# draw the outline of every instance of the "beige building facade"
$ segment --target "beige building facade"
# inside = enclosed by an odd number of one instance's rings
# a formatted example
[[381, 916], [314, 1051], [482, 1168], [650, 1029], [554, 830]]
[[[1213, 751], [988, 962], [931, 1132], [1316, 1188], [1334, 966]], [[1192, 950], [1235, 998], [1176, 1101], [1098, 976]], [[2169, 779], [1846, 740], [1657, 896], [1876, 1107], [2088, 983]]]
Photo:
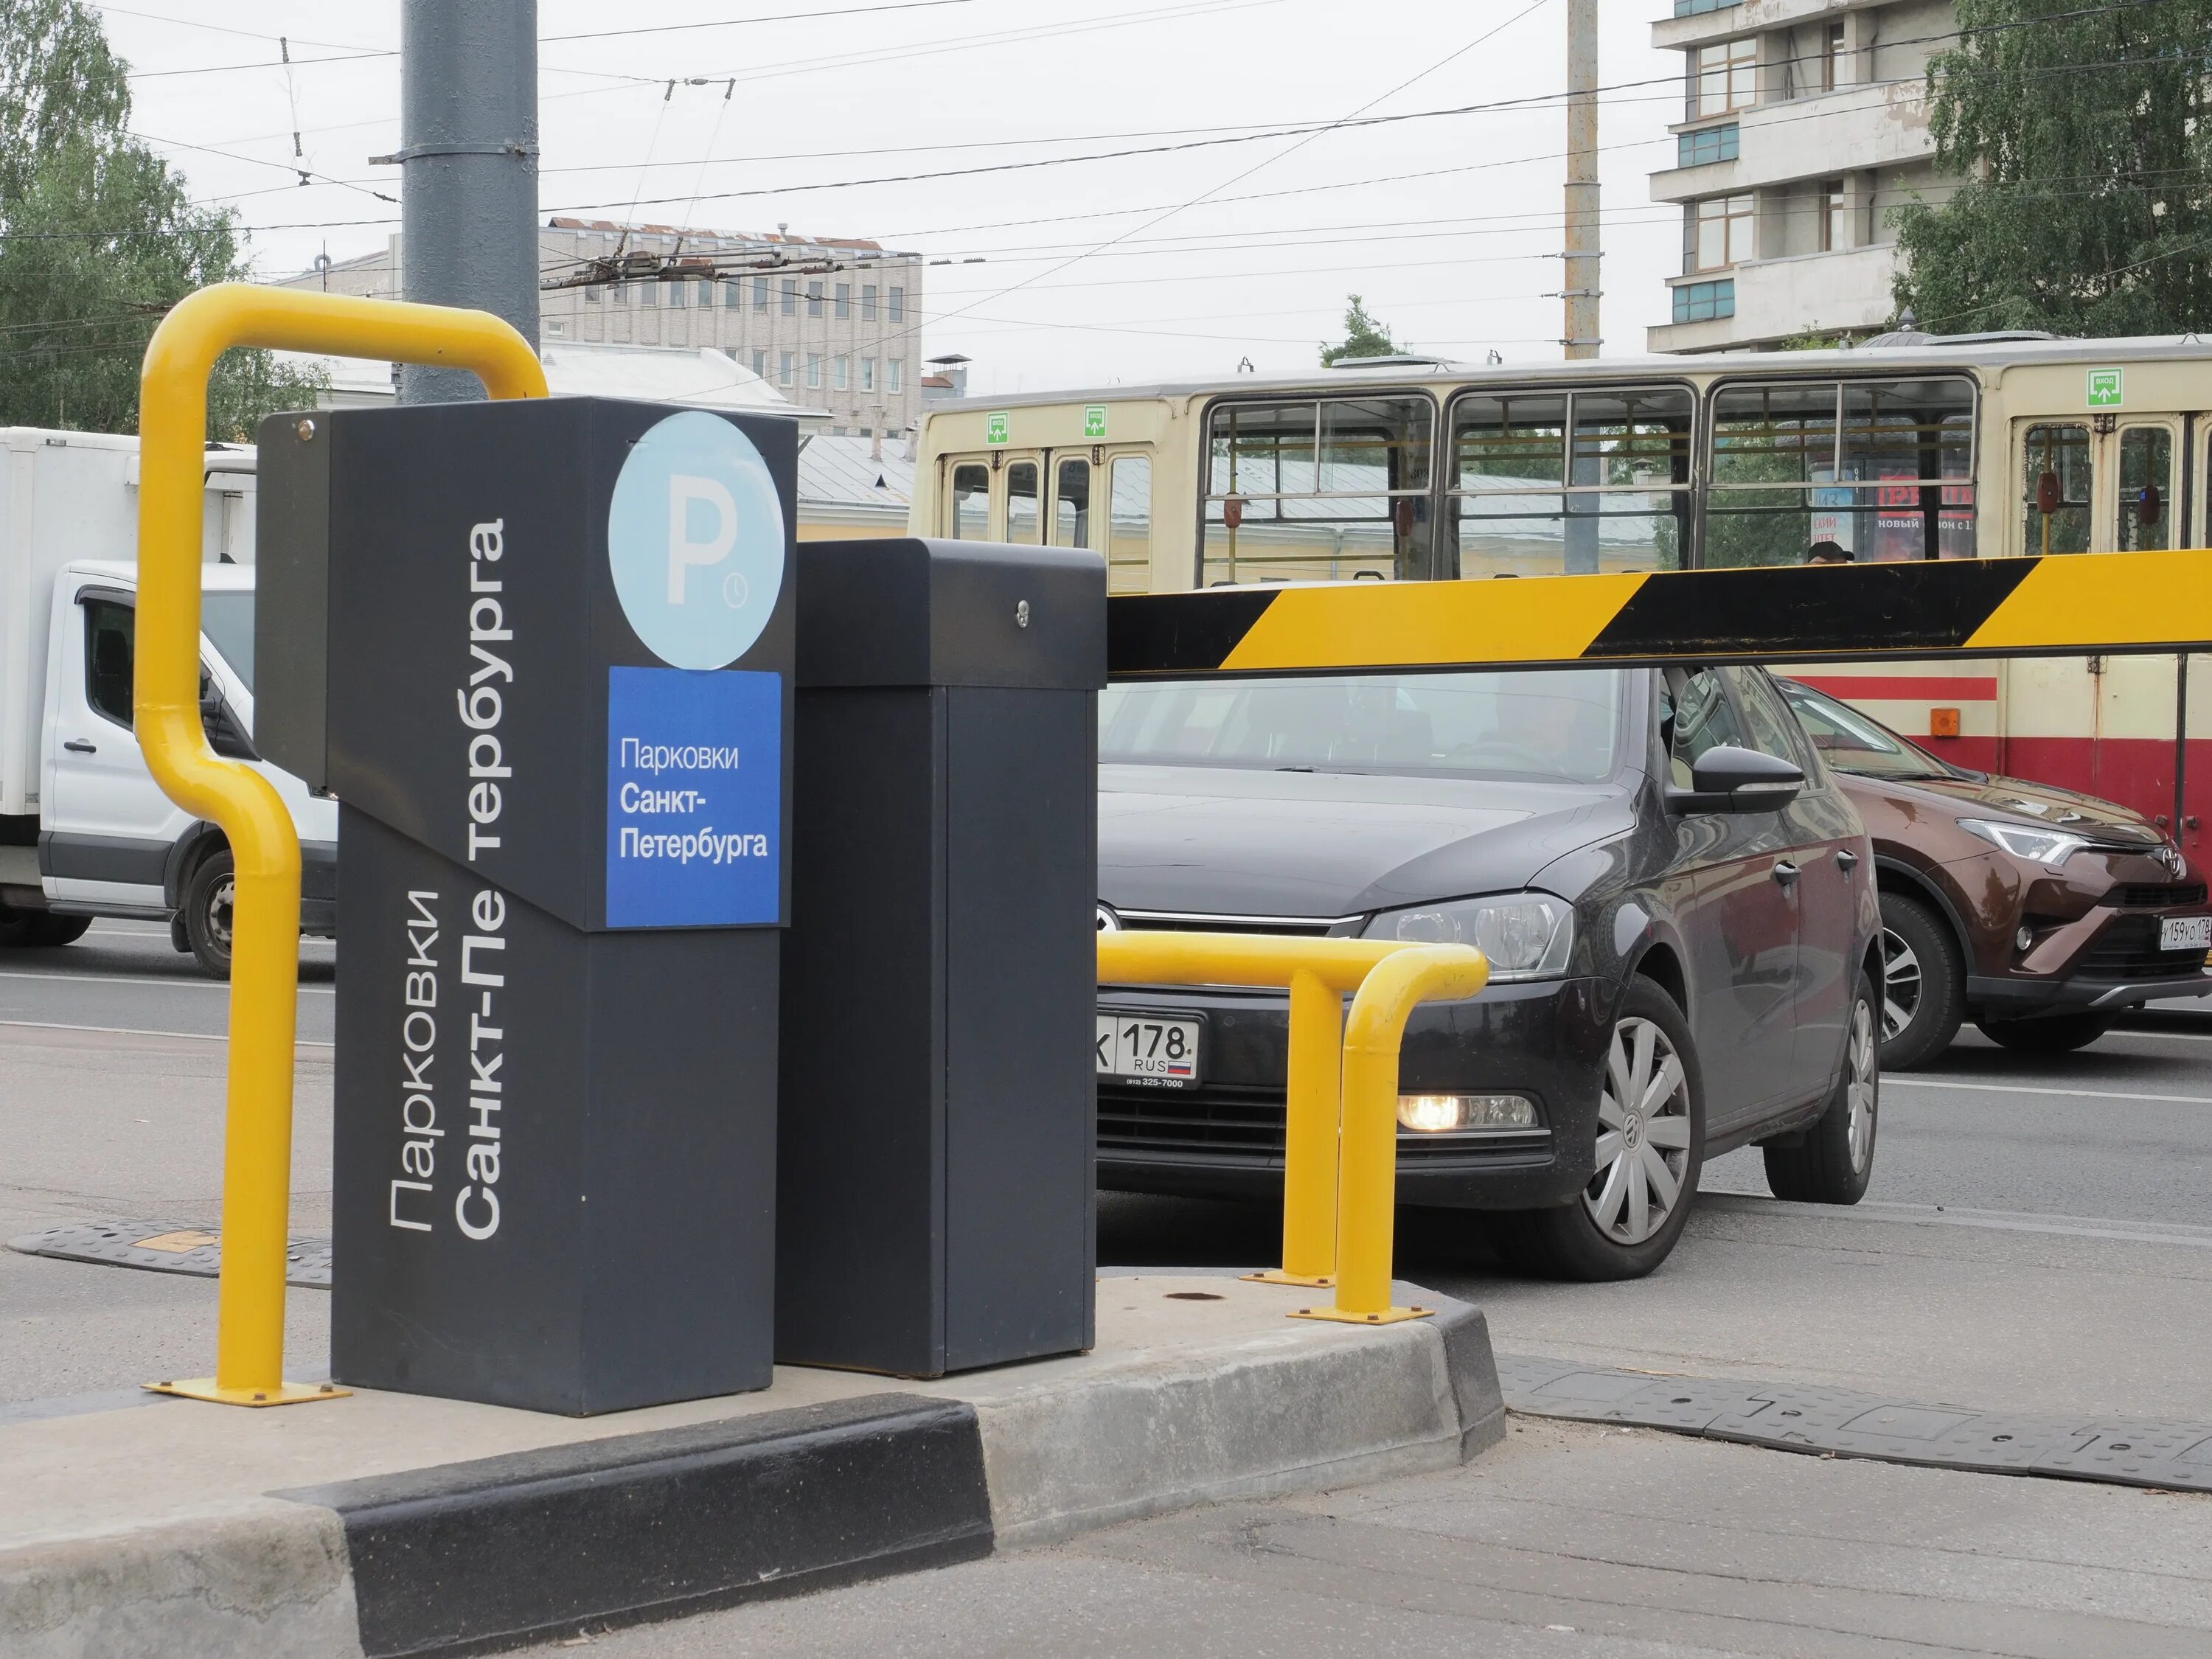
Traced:
[[[679, 281], [630, 281], [543, 289], [539, 297], [543, 340], [720, 350], [752, 371], [792, 403], [826, 412], [832, 434], [902, 436], [917, 422], [921, 405], [921, 257], [884, 249], [873, 241], [786, 234], [743, 235], [556, 217], [539, 232], [540, 270], [550, 281], [586, 274], [593, 262], [647, 255], [651, 261], [674, 260], [691, 272]], [[379, 252], [319, 265], [282, 285], [377, 297], [398, 297], [400, 239], [396, 234]], [[740, 264], [763, 264], [780, 258], [787, 268], [733, 270]]]
[[1648, 331], [1651, 350], [1670, 352], [1772, 348], [1796, 336], [1878, 331], [1893, 317], [1893, 209], [1915, 199], [1941, 202], [1948, 187], [1935, 164], [1925, 84], [1928, 58], [1956, 43], [1951, 0], [1673, 0], [1672, 13], [1653, 25], [1654, 46], [1683, 54], [1684, 118], [1674, 125], [1674, 165], [1650, 176], [1653, 201], [1680, 205], [1684, 217], [1680, 274], [1670, 278], [1670, 320]]

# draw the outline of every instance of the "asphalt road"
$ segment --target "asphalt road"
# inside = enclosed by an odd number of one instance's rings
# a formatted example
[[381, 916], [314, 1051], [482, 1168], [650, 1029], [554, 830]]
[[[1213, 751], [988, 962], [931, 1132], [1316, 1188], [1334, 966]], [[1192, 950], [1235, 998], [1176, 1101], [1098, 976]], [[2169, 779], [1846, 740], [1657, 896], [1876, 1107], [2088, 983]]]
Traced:
[[[101, 919], [75, 945], [51, 949], [20, 949], [0, 954], [0, 1026], [52, 1026], [221, 1037], [228, 1028], [228, 984], [204, 975], [192, 957], [174, 951], [166, 925]], [[329, 939], [306, 939], [302, 940], [298, 1035], [303, 1042], [328, 1045], [333, 1036], [336, 945]]]

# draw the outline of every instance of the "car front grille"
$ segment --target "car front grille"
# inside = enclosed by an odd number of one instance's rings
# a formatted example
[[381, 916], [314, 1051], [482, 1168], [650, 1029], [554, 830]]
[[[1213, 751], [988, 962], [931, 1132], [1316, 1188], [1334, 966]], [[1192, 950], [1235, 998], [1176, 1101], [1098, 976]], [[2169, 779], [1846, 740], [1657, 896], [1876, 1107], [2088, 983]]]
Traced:
[[[1363, 917], [1307, 917], [1245, 915], [1135, 910], [1116, 910], [1110, 912], [1121, 928], [1133, 931], [1210, 932], [1279, 936], [1323, 937], [1361, 921]], [[1100, 925], [1103, 931], [1108, 925], [1103, 907]]]
[[2158, 947], [2159, 918], [2140, 915], [2118, 917], [2106, 927], [2077, 963], [2074, 971], [2081, 978], [2094, 981], [2124, 981], [2181, 977], [2203, 969], [2207, 954], [2202, 950], [2161, 951]]
[[[1097, 1095], [1098, 1151], [1106, 1154], [1199, 1153], [1241, 1157], [1257, 1164], [1279, 1164], [1285, 1154], [1285, 1107], [1281, 1093], [1264, 1088], [1212, 1085], [1185, 1090], [1121, 1089], [1101, 1085]], [[1413, 1164], [1547, 1146], [1550, 1132], [1540, 1129], [1522, 1133], [1458, 1137], [1398, 1136], [1398, 1155], [1402, 1164]]]
[[2108, 890], [2104, 902], [2119, 908], [2197, 907], [2206, 902], [2207, 889], [2203, 883], [2187, 884], [2122, 884]]

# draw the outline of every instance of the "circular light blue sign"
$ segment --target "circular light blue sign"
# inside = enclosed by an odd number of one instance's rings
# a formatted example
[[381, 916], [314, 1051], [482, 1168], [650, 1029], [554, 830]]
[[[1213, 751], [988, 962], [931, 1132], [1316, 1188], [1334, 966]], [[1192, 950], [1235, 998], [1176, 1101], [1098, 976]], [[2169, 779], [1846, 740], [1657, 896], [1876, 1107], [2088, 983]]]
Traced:
[[740, 658], [759, 639], [775, 606], [784, 576], [786, 522], [775, 481], [756, 446], [732, 423], [709, 413], [687, 410], [660, 420], [631, 447], [613, 490], [606, 534], [611, 572], [624, 615], [642, 642], [664, 662], [685, 670], [717, 670]]

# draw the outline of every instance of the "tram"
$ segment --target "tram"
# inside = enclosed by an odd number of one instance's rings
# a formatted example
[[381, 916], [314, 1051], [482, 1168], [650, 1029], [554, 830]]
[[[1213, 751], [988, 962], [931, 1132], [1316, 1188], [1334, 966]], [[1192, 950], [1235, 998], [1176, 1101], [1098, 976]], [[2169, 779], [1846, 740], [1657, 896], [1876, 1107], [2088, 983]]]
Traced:
[[[920, 536], [1091, 547], [1104, 555], [1115, 592], [1315, 580], [1504, 580], [1572, 574], [1796, 564], [1825, 540], [1864, 562], [2156, 550], [2212, 544], [2212, 347], [2191, 337], [2080, 341], [2026, 334], [1939, 337], [1899, 332], [1850, 349], [1480, 368], [1412, 356], [1359, 360], [1294, 377], [1254, 377], [938, 403], [921, 431], [908, 530]], [[1774, 666], [1845, 699], [1956, 765], [2029, 777], [2124, 802], [2175, 832], [2193, 855], [2212, 809], [2212, 666], [2188, 657], [2117, 657]]]

